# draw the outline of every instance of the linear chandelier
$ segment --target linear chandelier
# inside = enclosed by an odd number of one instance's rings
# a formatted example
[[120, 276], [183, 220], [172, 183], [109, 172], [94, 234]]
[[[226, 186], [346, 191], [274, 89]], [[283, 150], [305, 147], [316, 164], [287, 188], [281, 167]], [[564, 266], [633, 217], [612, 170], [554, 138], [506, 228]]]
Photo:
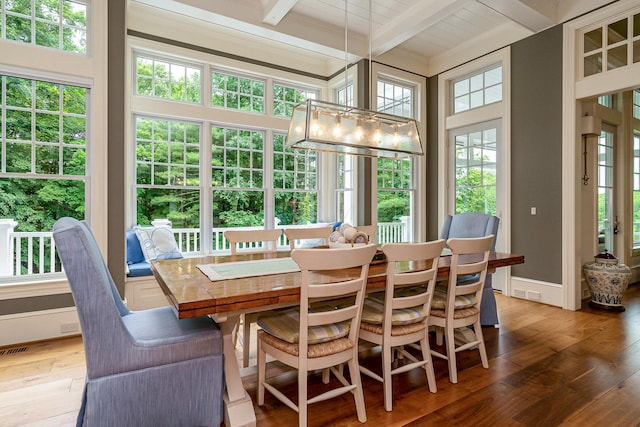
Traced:
[[415, 120], [408, 118], [311, 99], [308, 99], [294, 107], [286, 142], [286, 147], [320, 151], [378, 157], [403, 158], [423, 154], [421, 143]]
[[[294, 107], [286, 140], [286, 147], [318, 151], [350, 154], [374, 157], [406, 158], [416, 155], [424, 155], [415, 119], [312, 99], [308, 99]], [[345, 92], [347, 88], [348, 50], [347, 44], [348, 36], [348, 1], [345, 0]], [[369, 0], [369, 80], [371, 83], [371, 4]], [[373, 93], [370, 87], [369, 96]]]

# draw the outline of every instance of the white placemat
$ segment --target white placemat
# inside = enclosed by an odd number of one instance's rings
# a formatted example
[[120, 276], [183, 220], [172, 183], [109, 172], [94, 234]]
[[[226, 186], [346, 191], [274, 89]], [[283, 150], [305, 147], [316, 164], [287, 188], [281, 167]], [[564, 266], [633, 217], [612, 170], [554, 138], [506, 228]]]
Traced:
[[288, 258], [279, 258], [259, 260], [245, 261], [214, 264], [198, 264], [197, 267], [199, 269], [213, 281], [225, 280], [239, 278], [278, 274], [301, 271], [298, 266], [289, 256]]

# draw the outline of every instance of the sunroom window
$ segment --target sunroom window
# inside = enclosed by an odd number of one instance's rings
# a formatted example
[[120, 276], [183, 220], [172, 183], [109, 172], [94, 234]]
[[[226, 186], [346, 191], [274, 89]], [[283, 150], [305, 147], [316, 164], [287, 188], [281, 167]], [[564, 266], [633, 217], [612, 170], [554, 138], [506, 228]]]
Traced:
[[84, 219], [85, 214], [88, 177], [86, 168], [87, 142], [87, 99], [89, 90], [83, 87], [5, 75], [0, 75], [0, 217], [6, 227], [1, 227], [0, 244], [9, 249], [8, 253], [1, 251], [7, 259], [0, 259], [0, 277], [46, 274], [62, 271], [51, 246], [51, 230], [56, 219], [65, 216]]
[[[415, 195], [415, 187], [412, 177], [412, 170], [415, 159], [397, 159], [377, 158], [377, 195], [378, 215], [377, 219], [379, 234], [379, 240], [393, 242], [411, 241], [413, 235], [411, 219], [413, 215], [413, 199]], [[416, 88], [395, 81], [379, 79], [377, 85], [377, 111], [405, 117], [414, 117], [415, 105], [416, 100], [414, 94]]]
[[83, 1], [55, 0], [0, 0], [0, 31], [2, 38], [34, 45], [46, 47], [83, 54], [87, 54], [87, 2]]
[[221, 72], [213, 72], [211, 75], [212, 89], [212, 105], [218, 107], [261, 113], [265, 113], [265, 106], [264, 81], [230, 74]]
[[136, 94], [171, 100], [197, 103], [201, 103], [201, 79], [202, 69], [185, 64], [139, 55], [136, 58]]
[[291, 117], [294, 107], [298, 104], [306, 99], [318, 99], [318, 91], [311, 90], [299, 87], [290, 86], [277, 83], [273, 85], [273, 114], [276, 116]]

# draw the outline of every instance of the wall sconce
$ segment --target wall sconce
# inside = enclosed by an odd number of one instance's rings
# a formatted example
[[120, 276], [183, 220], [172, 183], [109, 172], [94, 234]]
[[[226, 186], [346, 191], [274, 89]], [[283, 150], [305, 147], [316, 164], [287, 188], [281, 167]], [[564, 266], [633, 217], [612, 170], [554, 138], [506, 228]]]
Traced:
[[596, 136], [596, 137], [600, 135], [602, 123], [600, 118], [593, 116], [586, 115], [582, 117], [583, 156], [584, 167], [584, 174], [582, 180], [584, 185], [588, 185], [590, 178], [588, 174], [587, 153], [587, 137], [590, 136]]

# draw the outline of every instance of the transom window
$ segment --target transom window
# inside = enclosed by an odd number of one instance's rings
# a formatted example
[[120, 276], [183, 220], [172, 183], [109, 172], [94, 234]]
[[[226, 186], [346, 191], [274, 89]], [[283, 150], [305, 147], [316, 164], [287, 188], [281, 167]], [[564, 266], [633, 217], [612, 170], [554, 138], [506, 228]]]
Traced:
[[640, 12], [588, 31], [583, 34], [583, 50], [582, 55], [583, 77], [599, 74], [635, 63], [640, 62]]
[[291, 117], [294, 107], [298, 104], [306, 99], [317, 99], [319, 94], [318, 91], [315, 91], [298, 87], [288, 86], [277, 84], [273, 84], [273, 114], [276, 116]]
[[136, 94], [160, 98], [193, 103], [201, 103], [201, 78], [202, 70], [193, 66], [142, 56], [137, 56], [136, 60], [137, 64], [136, 71]]
[[342, 87], [336, 90], [336, 103], [343, 105], [347, 105], [352, 106], [354, 105], [353, 92], [353, 84], [349, 84], [345, 87]]
[[214, 106], [251, 112], [264, 113], [265, 100], [264, 93], [264, 87], [265, 83], [262, 81], [219, 72], [213, 72], [211, 77], [212, 85], [212, 105]]
[[414, 110], [413, 92], [412, 88], [381, 80], [378, 81], [377, 104], [377, 111], [404, 117], [413, 117], [414, 115], [413, 108]]
[[87, 54], [87, 26], [86, 22], [87, 14], [87, 5], [86, 1], [54, 0], [0, 0], [0, 27], [2, 38], [15, 41], [72, 52]]
[[497, 102], [502, 101], [502, 66], [498, 65], [465, 78], [452, 81], [453, 91], [453, 113], [459, 113]]

